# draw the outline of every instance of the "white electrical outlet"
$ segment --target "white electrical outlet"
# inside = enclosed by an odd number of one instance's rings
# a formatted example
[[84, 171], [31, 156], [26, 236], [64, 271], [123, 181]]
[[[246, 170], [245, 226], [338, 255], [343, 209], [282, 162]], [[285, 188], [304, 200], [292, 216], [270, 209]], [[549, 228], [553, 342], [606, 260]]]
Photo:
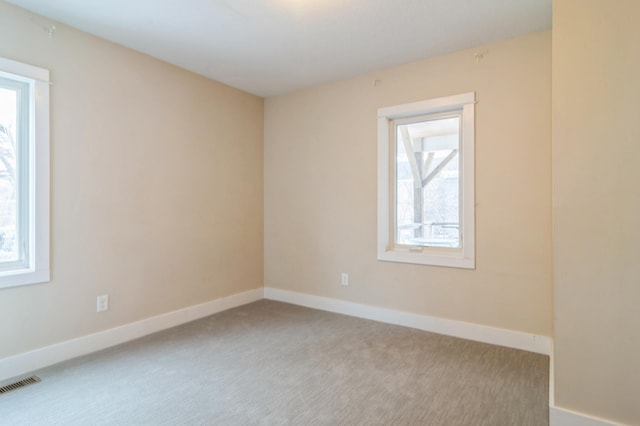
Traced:
[[348, 286], [349, 284], [349, 277], [348, 273], [342, 273], [341, 276], [341, 284], [344, 286]]
[[109, 298], [108, 294], [103, 295], [97, 296], [97, 312], [101, 312], [106, 311], [109, 309]]

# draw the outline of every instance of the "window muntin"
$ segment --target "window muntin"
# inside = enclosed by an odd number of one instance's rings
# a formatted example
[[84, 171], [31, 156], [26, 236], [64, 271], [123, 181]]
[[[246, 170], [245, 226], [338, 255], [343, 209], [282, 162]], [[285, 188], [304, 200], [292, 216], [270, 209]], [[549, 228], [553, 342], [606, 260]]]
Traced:
[[459, 95], [378, 109], [378, 257], [381, 260], [475, 269], [474, 226], [474, 112], [475, 96], [473, 92]]
[[49, 74], [47, 70], [0, 57], [0, 288], [49, 281]]

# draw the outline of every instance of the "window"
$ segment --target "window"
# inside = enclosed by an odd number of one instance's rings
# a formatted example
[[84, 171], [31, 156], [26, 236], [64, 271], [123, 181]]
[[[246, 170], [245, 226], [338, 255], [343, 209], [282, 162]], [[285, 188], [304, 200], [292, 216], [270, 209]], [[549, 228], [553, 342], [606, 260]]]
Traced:
[[0, 288], [20, 285], [40, 283], [49, 281], [49, 71], [0, 57]]
[[475, 93], [458, 95], [378, 109], [378, 260], [474, 269], [475, 265], [474, 227], [474, 117]]

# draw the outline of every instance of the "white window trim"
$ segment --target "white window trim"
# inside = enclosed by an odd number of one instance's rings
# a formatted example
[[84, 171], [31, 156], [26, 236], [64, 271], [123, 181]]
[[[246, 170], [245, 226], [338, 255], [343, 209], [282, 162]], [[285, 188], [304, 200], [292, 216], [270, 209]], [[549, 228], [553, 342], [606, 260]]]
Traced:
[[[378, 109], [378, 260], [471, 269], [475, 269], [475, 197], [474, 136], [475, 92], [462, 94]], [[463, 109], [461, 163], [462, 184], [461, 207], [462, 249], [445, 249], [432, 247], [412, 248], [395, 246], [394, 241], [391, 209], [394, 208], [391, 198], [392, 171], [391, 162], [392, 145], [390, 128], [392, 120], [407, 117]]]
[[4, 73], [10, 78], [18, 76], [32, 81], [35, 98], [30, 107], [30, 126], [29, 147], [31, 153], [28, 166], [32, 171], [29, 190], [29, 226], [31, 230], [30, 234], [29, 255], [31, 260], [28, 268], [11, 270], [0, 273], [0, 288], [41, 283], [50, 281], [49, 236], [50, 191], [49, 134], [50, 130], [49, 115], [49, 71], [41, 68], [0, 57], [0, 74]]

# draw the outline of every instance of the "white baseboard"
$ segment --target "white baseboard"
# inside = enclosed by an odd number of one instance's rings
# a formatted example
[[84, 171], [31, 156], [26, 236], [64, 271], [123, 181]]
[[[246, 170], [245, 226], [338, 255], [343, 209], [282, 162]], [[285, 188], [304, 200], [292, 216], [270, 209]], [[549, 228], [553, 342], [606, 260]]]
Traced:
[[214, 314], [222, 311], [263, 299], [263, 288], [258, 288], [174, 311], [121, 326], [63, 342], [5, 358], [0, 360], [0, 381], [26, 374], [32, 371], [129, 341], [166, 329]]
[[593, 417], [583, 413], [576, 412], [571, 410], [560, 408], [561, 407], [550, 406], [549, 415], [549, 425], [554, 426], [622, 426], [622, 424], [609, 421], [605, 419]]
[[551, 355], [551, 337], [542, 336], [447, 319], [382, 308], [335, 299], [272, 288], [264, 287], [264, 298], [318, 309], [393, 324], [405, 326], [436, 333], [518, 349], [546, 355]]
[[[232, 295], [121, 326], [5, 358], [0, 360], [0, 382], [15, 377], [67, 360], [94, 352], [211, 315], [226, 310], [260, 300], [264, 298], [332, 312], [394, 324], [461, 338], [514, 348], [551, 356], [552, 339], [547, 337], [441, 318], [415, 314], [319, 296], [266, 287]], [[550, 426], [620, 426], [621, 424], [554, 406], [553, 389], [553, 360], [551, 360], [550, 371]]]
[[604, 419], [591, 416], [586, 414], [562, 408], [555, 406], [555, 367], [553, 347], [552, 341], [551, 348], [549, 371], [549, 426], [623, 426], [620, 424]]
[[555, 361], [554, 342], [552, 338], [550, 346], [549, 365], [549, 408], [555, 407]]

